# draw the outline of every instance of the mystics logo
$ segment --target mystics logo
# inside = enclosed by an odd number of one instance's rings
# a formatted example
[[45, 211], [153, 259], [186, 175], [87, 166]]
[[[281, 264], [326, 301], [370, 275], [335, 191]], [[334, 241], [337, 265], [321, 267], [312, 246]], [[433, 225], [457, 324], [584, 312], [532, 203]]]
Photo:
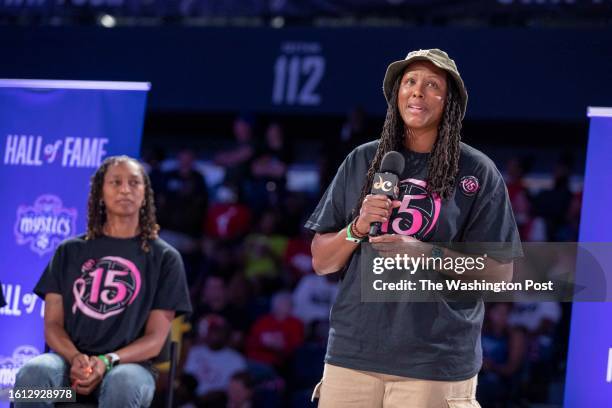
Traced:
[[46, 194], [38, 197], [35, 201], [33, 206], [20, 206], [17, 210], [17, 219], [15, 223], [14, 230], [17, 244], [22, 245], [30, 243], [30, 249], [42, 256], [46, 253], [53, 251], [60, 242], [73, 235], [76, 228], [76, 221], [77, 213], [76, 209], [72, 209], [64, 208], [61, 199], [54, 195]]
[[7, 356], [7, 357], [0, 355], [0, 388], [13, 387], [15, 382], [15, 377], [20, 368], [30, 359], [40, 354], [40, 352], [36, 347], [29, 345], [23, 345], [16, 348], [13, 352], [12, 356]]
[[427, 190], [425, 181], [416, 179], [405, 179], [400, 182], [400, 190], [401, 204], [399, 208], [395, 210], [390, 220], [382, 226], [382, 232], [388, 232], [389, 222], [391, 223], [392, 232], [397, 234], [413, 236], [418, 239], [422, 239], [426, 237], [431, 233], [437, 222], [439, 217], [441, 206], [441, 198], [436, 194], [432, 194]]
[[90, 317], [99, 320], [104, 320], [112, 316], [122, 313], [138, 296], [141, 286], [141, 274], [137, 267], [130, 261], [120, 257], [107, 256], [98, 260], [89, 259], [82, 266], [82, 276], [73, 283], [73, 293], [75, 301], [72, 310], [73, 314], [78, 310]]

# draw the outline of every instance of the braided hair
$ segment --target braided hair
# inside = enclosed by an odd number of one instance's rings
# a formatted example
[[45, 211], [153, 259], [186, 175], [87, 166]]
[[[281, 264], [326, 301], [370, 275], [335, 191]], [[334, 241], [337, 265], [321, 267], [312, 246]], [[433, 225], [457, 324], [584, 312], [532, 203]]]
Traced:
[[[458, 170], [458, 164], [459, 160], [462, 122], [462, 116], [460, 95], [454, 80], [447, 74], [447, 90], [446, 101], [441, 121], [438, 127], [438, 134], [428, 161], [427, 186], [430, 193], [439, 195], [443, 199], [447, 199], [452, 195]], [[369, 194], [375, 173], [379, 170], [384, 155], [390, 151], [401, 151], [404, 147], [405, 134], [406, 130], [397, 105], [398, 92], [402, 75], [398, 75], [394, 83], [388, 104], [387, 111], [377, 150], [369, 167], [366, 180], [362, 188], [361, 195], [353, 212], [354, 216], [359, 213], [364, 198]]]
[[152, 189], [150, 180], [142, 165], [136, 160], [127, 156], [115, 156], [106, 158], [91, 178], [90, 185], [90, 190], [88, 198], [88, 221], [86, 239], [89, 240], [103, 236], [103, 227], [107, 219], [106, 209], [103, 200], [103, 186], [106, 173], [109, 167], [120, 163], [131, 162], [136, 164], [139, 168], [144, 181], [144, 185], [145, 193], [143, 205], [139, 211], [139, 234], [141, 241], [141, 248], [146, 252], [150, 251], [148, 241], [156, 239], [160, 228], [156, 220], [154, 198], [154, 194]]

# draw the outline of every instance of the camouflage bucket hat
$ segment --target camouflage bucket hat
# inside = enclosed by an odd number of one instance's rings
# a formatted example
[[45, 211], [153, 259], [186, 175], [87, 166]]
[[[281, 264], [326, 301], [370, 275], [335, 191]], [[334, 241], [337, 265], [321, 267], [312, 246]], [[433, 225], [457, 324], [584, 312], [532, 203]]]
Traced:
[[397, 76], [402, 74], [409, 64], [416, 61], [428, 61], [447, 72], [454, 80], [460, 93], [462, 118], [465, 116], [467, 105], [468, 95], [463, 81], [459, 73], [455, 62], [449, 57], [447, 53], [439, 49], [427, 49], [425, 50], [410, 51], [404, 60], [396, 61], [389, 65], [386, 72], [383, 83], [383, 91], [387, 102], [389, 102], [394, 82]]

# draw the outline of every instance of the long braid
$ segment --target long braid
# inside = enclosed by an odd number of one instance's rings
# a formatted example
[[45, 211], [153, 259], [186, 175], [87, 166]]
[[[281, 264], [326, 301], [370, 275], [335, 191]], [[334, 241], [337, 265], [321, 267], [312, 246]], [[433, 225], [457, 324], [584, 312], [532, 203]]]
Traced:
[[[458, 171], [462, 122], [461, 107], [458, 90], [453, 80], [447, 75], [448, 91], [443, 116], [438, 129], [438, 135], [428, 162], [427, 186], [429, 191], [438, 195], [443, 199], [448, 199], [453, 193], [455, 181]], [[383, 158], [386, 153], [393, 150], [400, 151], [404, 149], [405, 127], [397, 106], [397, 97], [402, 75], [398, 75], [394, 83], [388, 104], [386, 116], [377, 149], [368, 170], [367, 177], [362, 189], [360, 197], [353, 211], [353, 217], [359, 213], [363, 200], [370, 192], [375, 173], [379, 170]]]
[[154, 196], [150, 180], [141, 164], [137, 161], [127, 156], [114, 156], [106, 159], [91, 178], [89, 195], [88, 200], [88, 223], [86, 235], [86, 239], [90, 240], [103, 236], [103, 228], [106, 221], [106, 210], [102, 198], [104, 178], [109, 167], [118, 163], [130, 161], [137, 164], [141, 171], [144, 182], [145, 194], [144, 203], [139, 212], [139, 226], [141, 243], [141, 247], [145, 252], [149, 252], [149, 245], [147, 241], [158, 238], [159, 226], [156, 221], [155, 211]]
[[375, 173], [377, 172], [380, 167], [383, 158], [386, 153], [393, 150], [397, 151], [402, 149], [404, 138], [404, 126], [397, 105], [397, 98], [400, 82], [399, 78], [395, 82], [392, 91], [390, 100], [389, 100], [385, 119], [378, 146], [374, 157], [369, 167], [365, 183], [363, 185], [360, 197], [353, 212], [353, 217], [359, 213], [364, 198], [370, 193]]
[[139, 224], [140, 230], [141, 248], [146, 252], [150, 251], [148, 241], [158, 238], [160, 227], [157, 223], [156, 218], [156, 209], [154, 201], [154, 193], [151, 186], [150, 179], [140, 164], [139, 163], [145, 180], [145, 202], [139, 213]]
[[438, 129], [438, 135], [428, 162], [428, 169], [427, 182], [428, 190], [433, 193], [437, 193], [441, 198], [446, 199], [450, 198], [454, 189], [459, 167], [460, 147], [462, 123], [462, 119], [461, 106], [457, 89], [453, 80], [448, 80], [448, 86], [447, 99], [442, 119]]

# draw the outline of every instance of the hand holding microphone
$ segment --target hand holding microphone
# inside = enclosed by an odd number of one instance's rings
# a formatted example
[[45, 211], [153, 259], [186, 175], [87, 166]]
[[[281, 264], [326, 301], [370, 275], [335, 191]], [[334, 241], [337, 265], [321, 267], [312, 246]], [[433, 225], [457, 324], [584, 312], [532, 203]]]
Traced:
[[380, 235], [382, 223], [388, 221], [391, 214], [392, 210], [400, 205], [399, 201], [394, 201], [397, 197], [397, 193], [399, 181], [399, 176], [403, 172], [405, 161], [402, 155], [395, 151], [389, 151], [383, 158], [379, 172], [375, 173], [371, 193], [366, 196], [362, 204], [358, 220], [355, 226], [358, 233], [365, 235], [367, 230], [370, 236], [375, 236]]

